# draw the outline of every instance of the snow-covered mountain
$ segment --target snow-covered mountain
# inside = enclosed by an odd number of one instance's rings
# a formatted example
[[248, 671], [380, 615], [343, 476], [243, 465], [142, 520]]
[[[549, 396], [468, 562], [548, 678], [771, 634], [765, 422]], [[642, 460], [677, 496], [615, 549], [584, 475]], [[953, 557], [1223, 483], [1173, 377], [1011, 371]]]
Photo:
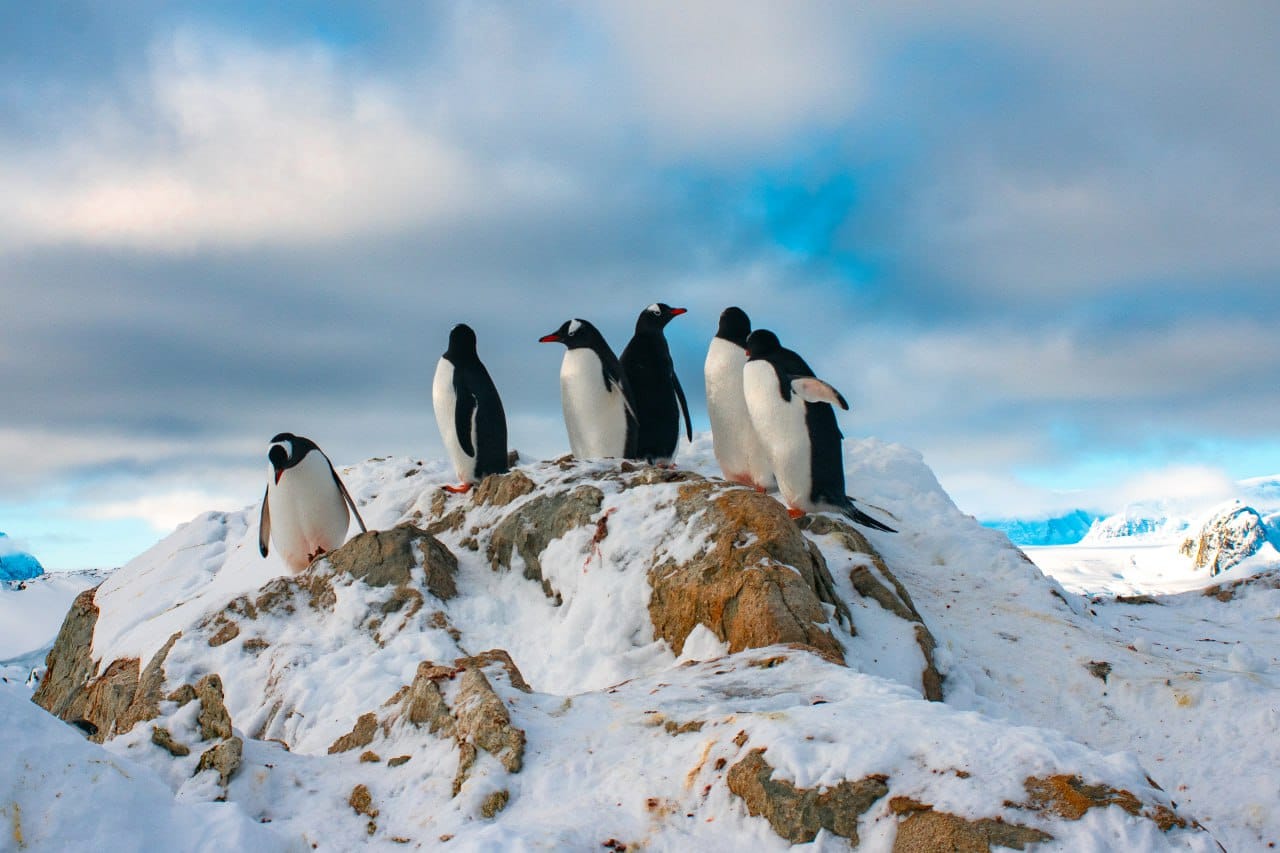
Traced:
[[[84, 839], [151, 840], [150, 830], [68, 816], [65, 800], [86, 793], [81, 776], [125, 776], [118, 793], [169, 822], [194, 807], [191, 832], [171, 836], [167, 848], [337, 849], [451, 846], [460, 849], [779, 849], [808, 840], [818, 849], [981, 849], [1038, 845], [1037, 849], [1214, 850], [1263, 848], [1280, 834], [1280, 796], [1268, 779], [1280, 753], [1272, 731], [1280, 684], [1272, 674], [1280, 643], [1275, 572], [1228, 580], [1211, 594], [1164, 597], [1162, 608], [1083, 599], [1046, 577], [1003, 537], [957, 510], [916, 452], [871, 440], [846, 442], [849, 493], [901, 532], [861, 531], [827, 515], [792, 523], [773, 499], [716, 480], [708, 439], [699, 437], [674, 472], [616, 463], [526, 465], [463, 496], [445, 495], [446, 465], [375, 459], [342, 471], [371, 530], [296, 577], [257, 553], [257, 508], [203, 514], [74, 601], [37, 694], [40, 704], [93, 734], [76, 748], [18, 711], [0, 713], [0, 738], [23, 749], [0, 751], [0, 807], [15, 813], [28, 844], [57, 848]], [[70, 774], [42, 770], [65, 748]]]
[[39, 576], [45, 571], [37, 559], [32, 555], [22, 550], [4, 533], [0, 531], [0, 582], [9, 581], [19, 581]]
[[75, 572], [51, 572], [20, 581], [0, 582], [0, 680], [33, 685], [44, 669], [45, 656], [72, 602], [79, 593], [102, 582], [109, 574], [99, 569]]
[[1083, 539], [1100, 516], [1082, 509], [1077, 509], [1057, 516], [1041, 519], [998, 519], [983, 521], [984, 526], [1001, 531], [1016, 545], [1042, 546], [1075, 544]]

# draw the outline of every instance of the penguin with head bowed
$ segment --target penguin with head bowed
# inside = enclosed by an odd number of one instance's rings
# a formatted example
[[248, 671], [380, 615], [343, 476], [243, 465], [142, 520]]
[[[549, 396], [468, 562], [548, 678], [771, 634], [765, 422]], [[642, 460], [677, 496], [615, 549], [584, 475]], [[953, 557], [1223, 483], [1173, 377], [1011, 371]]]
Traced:
[[260, 516], [259, 546], [262, 556], [267, 557], [269, 542], [275, 546], [290, 569], [295, 573], [303, 571], [314, 559], [342, 545], [345, 540], [349, 524], [348, 506], [355, 517], [361, 532], [367, 530], [353, 500], [326, 455], [309, 439], [286, 432], [276, 435], [271, 441], [268, 457], [270, 468]]
[[467, 324], [458, 324], [450, 331], [448, 348], [439, 360], [434, 377], [432, 394], [435, 417], [445, 446], [453, 463], [460, 485], [443, 487], [454, 493], [464, 493], [486, 476], [508, 472], [507, 429], [503, 405], [492, 379], [477, 354], [475, 333]]
[[768, 455], [755, 430], [748, 411], [743, 386], [744, 369], [747, 363], [746, 340], [751, 331], [749, 318], [743, 310], [735, 306], [727, 308], [721, 313], [718, 330], [709, 347], [704, 367], [708, 412], [711, 423], [714, 453], [726, 479], [765, 491], [775, 486], [775, 479], [769, 464]]
[[636, 414], [627, 380], [616, 356], [595, 326], [585, 320], [574, 319], [565, 322], [554, 332], [540, 338], [540, 342], [556, 342], [564, 344], [566, 348], [560, 371], [562, 405], [572, 453], [578, 459], [613, 457], [634, 458], [637, 434]]
[[635, 458], [666, 466], [674, 456], [678, 442], [682, 412], [687, 438], [692, 441], [691, 422], [686, 398], [674, 368], [664, 329], [673, 318], [687, 312], [685, 308], [674, 308], [664, 303], [654, 303], [642, 310], [637, 318], [634, 335], [619, 358], [632, 395], [638, 422], [638, 431]]
[[797, 354], [781, 346], [775, 334], [767, 330], [755, 330], [747, 339], [748, 362], [744, 370], [744, 393], [751, 420], [767, 452], [780, 492], [794, 518], [813, 511], [833, 511], [842, 513], [860, 525], [887, 532], [897, 532], [859, 510], [845, 493], [841, 435], [832, 405], [848, 410], [848, 403], [835, 388], [815, 376], [807, 363]]

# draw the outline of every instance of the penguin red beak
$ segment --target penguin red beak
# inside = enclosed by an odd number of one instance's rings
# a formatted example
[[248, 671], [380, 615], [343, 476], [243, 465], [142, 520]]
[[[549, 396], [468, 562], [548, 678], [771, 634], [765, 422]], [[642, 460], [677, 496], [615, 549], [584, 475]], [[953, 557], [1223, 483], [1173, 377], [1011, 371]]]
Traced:
[[562, 338], [556, 333], [551, 333], [540, 338], [538, 342], [561, 342]]
[[278, 467], [275, 471], [275, 483], [278, 485], [284, 469]]
[[672, 316], [678, 316], [687, 313], [687, 308], [671, 308], [670, 312]]

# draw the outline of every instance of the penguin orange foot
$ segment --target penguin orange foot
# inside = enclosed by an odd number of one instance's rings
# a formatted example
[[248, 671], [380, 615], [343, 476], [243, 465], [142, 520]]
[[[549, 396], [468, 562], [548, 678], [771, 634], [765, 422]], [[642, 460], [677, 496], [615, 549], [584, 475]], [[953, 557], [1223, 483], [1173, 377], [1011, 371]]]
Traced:
[[457, 485], [447, 485], [441, 486], [444, 490], [454, 494], [464, 494], [469, 492], [472, 488], [474, 484], [468, 483]]
[[802, 517], [807, 514], [804, 510], [795, 508], [788, 508], [787, 512], [791, 519], [797, 519]]

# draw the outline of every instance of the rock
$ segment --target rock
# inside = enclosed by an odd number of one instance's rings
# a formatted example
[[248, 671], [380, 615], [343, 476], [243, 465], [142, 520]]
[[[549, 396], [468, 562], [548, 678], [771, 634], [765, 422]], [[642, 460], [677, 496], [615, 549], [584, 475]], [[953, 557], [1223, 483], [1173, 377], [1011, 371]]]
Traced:
[[385, 531], [373, 530], [357, 535], [326, 557], [336, 573], [349, 575], [375, 587], [408, 587], [411, 582], [411, 571], [421, 563], [426, 570], [426, 584], [429, 591], [440, 600], [448, 600], [456, 595], [457, 560], [447, 548], [426, 531], [406, 523]]
[[509, 801], [510, 797], [509, 791], [505, 789], [493, 792], [486, 796], [481, 805], [480, 812], [483, 817], [487, 819], [492, 819], [506, 807]]
[[729, 770], [726, 779], [730, 791], [743, 800], [751, 816], [763, 816], [779, 836], [793, 844], [811, 842], [821, 828], [848, 839], [853, 847], [858, 845], [857, 822], [859, 817], [888, 792], [887, 777], [873, 775], [857, 781], [846, 780], [826, 789], [801, 789], [786, 781], [771, 779], [774, 770], [763, 757], [764, 749], [755, 749]]
[[1210, 586], [1203, 589], [1201, 594], [1207, 597], [1213, 597], [1222, 602], [1229, 602], [1251, 589], [1269, 590], [1280, 589], [1280, 572], [1274, 569], [1261, 572], [1253, 576]]
[[454, 664], [457, 669], [464, 669], [470, 667], [484, 668], [491, 665], [499, 665], [505, 673], [511, 686], [526, 693], [532, 693], [532, 688], [525, 680], [508, 652], [504, 649], [491, 649], [468, 657], [458, 658]]
[[91, 644], [99, 613], [94, 598], [97, 591], [96, 587], [82, 592], [74, 599], [51, 649], [46, 657], [46, 672], [32, 698], [34, 702], [55, 716], [67, 721], [82, 718], [81, 707], [88, 707], [84, 700], [83, 687], [96, 670], [91, 654]]
[[347, 802], [357, 814], [365, 815], [370, 818], [375, 818], [380, 814], [379, 810], [373, 807], [371, 794], [367, 786], [358, 783], [353, 789]]
[[1194, 825], [1199, 829], [1199, 824], [1179, 816], [1170, 808], [1161, 804], [1145, 804], [1131, 792], [1099, 784], [1086, 784], [1079, 776], [1061, 774], [1047, 777], [1028, 777], [1023, 783], [1028, 795], [1027, 803], [1010, 805], [1049, 813], [1068, 820], [1080, 820], [1091, 808], [1102, 808], [1115, 805], [1132, 815], [1151, 819], [1162, 831]]
[[667, 641], [677, 655], [682, 652], [685, 638], [700, 623], [729, 645], [730, 652], [779, 644], [800, 644], [835, 662], [844, 663], [840, 646], [827, 628], [821, 590], [831, 587], [825, 565], [777, 501], [748, 489], [720, 487], [700, 478], [682, 485], [676, 507], [679, 520], [708, 538], [709, 548], [683, 564], [667, 557], [648, 571], [652, 593], [648, 609], [655, 635]]
[[1053, 836], [1040, 830], [989, 818], [971, 820], [952, 814], [935, 811], [933, 807], [905, 797], [895, 797], [890, 802], [890, 810], [895, 814], [908, 816], [899, 825], [892, 850], [896, 853], [989, 853], [993, 846], [1022, 850], [1029, 844], [1053, 840]]
[[472, 500], [476, 505], [497, 506], [505, 506], [517, 499], [533, 492], [536, 487], [533, 481], [521, 471], [512, 471], [506, 474], [496, 474], [485, 477], [472, 493]]
[[[460, 743], [474, 744], [497, 758], [509, 773], [519, 772], [522, 766], [525, 746], [525, 732], [511, 724], [510, 716], [505, 704], [493, 690], [488, 680], [479, 668], [469, 667], [463, 672], [454, 713], [457, 723], [456, 736]], [[459, 775], [465, 776], [464, 768], [459, 768]]]
[[1251, 507], [1235, 504], [1218, 512], [1206, 522], [1197, 536], [1185, 539], [1179, 549], [1181, 554], [1191, 558], [1195, 569], [1208, 568], [1210, 576], [1215, 576], [1231, 568], [1257, 552], [1268, 540], [1267, 528], [1260, 514]]
[[550, 543], [575, 528], [587, 525], [599, 510], [603, 501], [603, 493], [595, 486], [583, 485], [572, 490], [539, 495], [526, 502], [501, 520], [491, 533], [487, 552], [492, 568], [512, 568], [513, 555], [519, 555], [524, 563], [524, 577], [541, 583], [545, 595], [559, 603], [560, 595], [544, 578], [539, 557]]
[[225, 788], [236, 771], [240, 767], [242, 760], [243, 743], [240, 737], [233, 736], [219, 742], [203, 752], [196, 769], [197, 774], [206, 770], [212, 769], [218, 772], [220, 785]]
[[372, 742], [377, 731], [378, 721], [375, 713], [365, 713], [359, 717], [351, 732], [338, 738], [328, 749], [328, 754], [334, 754], [349, 751], [366, 746]]
[[204, 676], [194, 687], [196, 698], [200, 701], [201, 709], [197, 719], [202, 739], [209, 740], [231, 738], [233, 734], [231, 718], [225, 706], [222, 683], [219, 675], [215, 673]]
[[190, 748], [183, 744], [175, 741], [168, 729], [161, 726], [155, 726], [152, 730], [151, 739], [152, 743], [164, 749], [175, 757], [182, 757], [190, 754]]

